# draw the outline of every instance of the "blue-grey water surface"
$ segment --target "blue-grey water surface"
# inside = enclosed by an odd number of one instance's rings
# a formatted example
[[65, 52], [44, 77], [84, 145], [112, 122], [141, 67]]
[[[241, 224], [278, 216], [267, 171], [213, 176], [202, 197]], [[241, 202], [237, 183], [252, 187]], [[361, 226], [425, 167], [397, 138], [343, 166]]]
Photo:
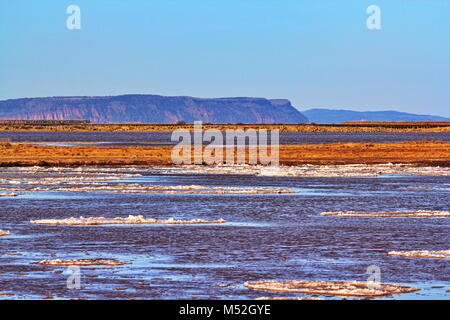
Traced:
[[[171, 141], [171, 132], [0, 132], [0, 140], [4, 139], [8, 139], [14, 142], [37, 142], [42, 144], [65, 145], [85, 145], [108, 146], [158, 146], [173, 145], [178, 142]], [[349, 142], [397, 142], [419, 140], [435, 140], [450, 141], [450, 132], [403, 133], [375, 132], [374, 133], [366, 132], [344, 133], [346, 132], [324, 132], [320, 133], [304, 132], [280, 132], [279, 144], [307, 144], [326, 143]]]
[[[366, 281], [369, 275], [365, 273], [369, 265], [380, 266], [382, 283], [396, 283], [421, 288], [419, 292], [388, 298], [403, 299], [450, 299], [449, 260], [393, 257], [386, 254], [393, 250], [450, 250], [450, 218], [348, 218], [320, 216], [323, 211], [449, 210], [449, 191], [432, 189], [450, 188], [450, 178], [443, 176], [385, 176], [366, 178], [271, 177], [236, 175], [155, 175], [144, 171], [142, 177], [125, 178], [124, 183], [139, 183], [167, 185], [248, 186], [295, 188], [299, 193], [266, 195], [140, 194], [88, 193], [45, 191], [35, 192], [19, 191], [17, 197], [0, 197], [0, 229], [11, 231], [12, 235], [0, 238], [0, 292], [15, 294], [0, 299], [39, 299], [49, 296], [55, 299], [252, 299], [263, 296], [300, 296], [292, 294], [248, 290], [242, 285], [245, 281], [271, 279]], [[217, 225], [63, 226], [31, 225], [29, 221], [35, 219], [59, 219], [71, 217], [125, 217], [138, 214], [149, 218], [206, 219], [226, 219], [228, 223]], [[67, 289], [68, 268], [30, 264], [44, 259], [78, 259], [82, 258], [113, 258], [133, 264], [113, 267], [81, 267], [81, 289]], [[412, 186], [431, 189], [407, 189]], [[2, 177], [17, 177], [11, 173]]]

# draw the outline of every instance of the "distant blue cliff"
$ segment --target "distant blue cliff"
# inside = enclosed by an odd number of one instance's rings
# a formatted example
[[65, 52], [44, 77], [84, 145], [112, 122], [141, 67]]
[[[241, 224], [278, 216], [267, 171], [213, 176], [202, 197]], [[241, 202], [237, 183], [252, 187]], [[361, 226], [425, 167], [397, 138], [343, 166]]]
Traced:
[[351, 121], [450, 121], [450, 118], [430, 115], [421, 115], [401, 112], [393, 111], [367, 111], [363, 112], [359, 111], [324, 109], [310, 109], [302, 112], [309, 120], [310, 122], [317, 123], [339, 123]]
[[111, 122], [115, 123], [132, 122], [155, 123], [175, 123], [181, 121], [189, 122], [198, 121], [213, 123], [307, 123], [308, 119], [292, 106], [289, 100], [241, 97], [237, 98], [210, 98], [212, 99], [189, 97], [170, 97], [155, 95], [122, 95], [118, 96], [78, 97], [54, 97], [13, 99], [0, 101], [0, 119], [45, 120], [86, 119], [92, 122], [103, 123]]

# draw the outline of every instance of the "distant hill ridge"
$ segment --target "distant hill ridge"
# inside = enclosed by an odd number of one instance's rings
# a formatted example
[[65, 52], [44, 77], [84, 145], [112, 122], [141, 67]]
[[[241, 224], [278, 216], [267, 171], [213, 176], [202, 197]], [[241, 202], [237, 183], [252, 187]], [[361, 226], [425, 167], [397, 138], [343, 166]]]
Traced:
[[212, 123], [307, 123], [308, 119], [299, 111], [292, 106], [290, 101], [286, 99], [272, 99], [244, 97], [228, 98], [201, 98], [181, 96], [173, 97], [156, 95], [132, 94], [133, 95], [78, 97], [57, 97], [13, 99], [0, 101], [0, 119], [27, 120], [49, 120], [84, 119], [99, 123], [111, 122], [118, 123], [130, 122], [163, 123], [175, 123], [179, 121], [193, 122], [197, 120]]
[[323, 109], [310, 109], [302, 112], [309, 120], [310, 122], [317, 123], [338, 123], [354, 121], [450, 121], [450, 118], [431, 115], [422, 115], [402, 112], [394, 111], [359, 111], [345, 110]]

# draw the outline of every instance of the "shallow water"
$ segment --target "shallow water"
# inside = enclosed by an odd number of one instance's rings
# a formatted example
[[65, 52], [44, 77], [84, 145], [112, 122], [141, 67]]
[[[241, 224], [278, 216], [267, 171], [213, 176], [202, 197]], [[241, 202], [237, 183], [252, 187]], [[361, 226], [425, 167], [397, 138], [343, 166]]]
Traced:
[[[47, 145], [74, 146], [78, 145], [109, 146], [161, 146], [174, 145], [178, 142], [171, 142], [171, 132], [0, 132], [0, 140], [4, 139], [8, 139], [14, 142], [32, 142]], [[326, 143], [349, 142], [397, 142], [419, 140], [435, 140], [450, 141], [450, 132], [434, 133], [387, 133], [379, 132], [372, 133], [366, 132], [344, 133], [322, 132], [324, 133], [296, 132], [280, 132], [280, 144], [313, 144]]]
[[[243, 187], [291, 188], [299, 192], [291, 194], [146, 194], [40, 191], [16, 191], [17, 197], [0, 197], [0, 229], [11, 231], [11, 236], [0, 237], [0, 292], [13, 293], [0, 299], [40, 299], [49, 294], [55, 299], [81, 298], [90, 299], [252, 299], [263, 296], [297, 296], [301, 295], [250, 290], [243, 287], [244, 281], [274, 279], [367, 281], [369, 275], [365, 273], [369, 265], [380, 266], [382, 283], [396, 283], [421, 288], [419, 292], [392, 297], [388, 299], [450, 299], [450, 279], [450, 260], [391, 257], [386, 252], [409, 250], [450, 250], [450, 218], [348, 218], [319, 216], [324, 211], [358, 211], [425, 210], [449, 211], [449, 191], [431, 189], [449, 187], [449, 176], [409, 176], [403, 175], [371, 177], [273, 177], [246, 175], [188, 174], [163, 175], [144, 169], [102, 169], [78, 170], [67, 169], [58, 171], [23, 169], [2, 169], [0, 179], [20, 181], [41, 181], [45, 178], [84, 176], [95, 182], [97, 178], [114, 177], [108, 183], [134, 183], [177, 186], [199, 185], [213, 187], [227, 186]], [[219, 225], [161, 225], [67, 226], [33, 225], [28, 222], [35, 219], [61, 219], [71, 217], [125, 217], [138, 214], [148, 218], [169, 219], [226, 219], [227, 223]], [[112, 258], [133, 264], [113, 267], [81, 267], [81, 289], [67, 289], [66, 282], [70, 274], [66, 267], [44, 266], [29, 263], [49, 259], [77, 259]], [[412, 186], [429, 189], [407, 189]]]

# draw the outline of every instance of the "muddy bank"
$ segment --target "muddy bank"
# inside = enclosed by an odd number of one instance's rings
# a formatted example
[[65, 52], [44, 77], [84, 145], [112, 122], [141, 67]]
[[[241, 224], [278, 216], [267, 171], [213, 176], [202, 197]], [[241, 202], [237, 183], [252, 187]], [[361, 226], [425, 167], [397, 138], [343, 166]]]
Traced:
[[0, 236], [5, 236], [10, 235], [10, 232], [2, 230], [0, 230]]
[[[310, 164], [322, 165], [404, 163], [422, 166], [450, 166], [450, 142], [426, 142], [417, 141], [413, 142], [391, 143], [347, 143], [304, 145], [280, 145], [280, 164], [288, 166]], [[117, 147], [77, 146], [68, 147], [58, 146], [45, 146], [18, 144], [5, 144], [0, 146], [0, 166], [76, 166], [85, 165], [108, 166], [133, 165], [172, 165], [171, 153], [173, 147]], [[223, 151], [226, 160], [226, 147]]]
[[[420, 167], [409, 164], [388, 164], [314, 165], [304, 165], [269, 167], [258, 165], [229, 165], [207, 166], [186, 165], [174, 166], [127, 166], [105, 167], [90, 166], [74, 167], [6, 167], [0, 168], [0, 190], [4, 196], [17, 196], [14, 191], [43, 191], [49, 187], [66, 188], [59, 191], [89, 191], [150, 193], [155, 192], [180, 192], [189, 193], [196, 192], [219, 193], [294, 193], [293, 188], [226, 187], [200, 186], [196, 185], [180, 186], [145, 185], [140, 183], [118, 183], [122, 179], [139, 178], [146, 175], [243, 175], [273, 177], [377, 177], [385, 175], [432, 176], [450, 176], [450, 167]], [[449, 188], [442, 188], [418, 186], [403, 186], [403, 190], [430, 190], [447, 191]]]
[[[77, 168], [70, 168], [52, 167], [48, 168], [40, 167], [22, 168], [22, 167], [0, 169], [0, 196], [5, 197], [16, 197], [25, 192], [38, 192], [42, 191], [65, 192], [92, 193], [144, 194], [233, 194], [237, 195], [254, 194], [293, 194], [299, 192], [291, 188], [249, 187], [217, 186], [187, 185], [168, 185], [152, 184], [129, 182], [118, 182], [122, 180], [136, 178], [141, 178], [144, 174], [149, 175], [159, 170], [145, 167], [137, 168], [120, 168], [125, 172], [118, 172], [116, 168], [95, 168], [91, 167]], [[139, 169], [139, 173], [132, 173]]]
[[422, 251], [392, 251], [388, 253], [389, 255], [394, 256], [404, 257], [415, 258], [425, 258], [446, 259], [450, 259], [450, 250], [436, 251], [430, 251], [424, 250]]
[[310, 164], [302, 165], [272, 167], [260, 166], [238, 165], [202, 166], [187, 165], [181, 166], [156, 166], [151, 169], [160, 174], [176, 175], [183, 174], [213, 174], [236, 175], [249, 175], [273, 177], [377, 177], [383, 175], [399, 175], [440, 176], [450, 176], [450, 167], [438, 167], [428, 166], [422, 167], [409, 164], [396, 164], [388, 163], [386, 164], [358, 164], [336, 165], [314, 165]]
[[324, 216], [351, 217], [401, 217], [424, 218], [441, 218], [450, 217], [450, 211], [436, 211], [420, 210], [415, 211], [397, 211], [375, 212], [363, 212], [349, 211], [345, 212], [341, 211], [333, 212], [323, 212], [319, 215]]
[[224, 219], [216, 220], [192, 219], [194, 220], [178, 220], [171, 218], [167, 219], [163, 219], [145, 218], [141, 215], [135, 216], [130, 215], [125, 218], [118, 217], [114, 218], [96, 217], [92, 217], [86, 218], [82, 217], [78, 218], [57, 219], [53, 219], [31, 220], [30, 223], [32, 224], [49, 225], [87, 225], [91, 226], [98, 225], [130, 225], [153, 224], [221, 224], [226, 222]]
[[287, 280], [285, 281], [259, 281], [245, 282], [244, 286], [250, 289], [270, 291], [283, 292], [300, 293], [316, 295], [327, 295], [343, 297], [363, 297], [365, 298], [389, 296], [395, 294], [408, 293], [420, 290], [416, 288], [390, 284], [371, 284], [367, 282], [361, 282], [355, 281], [351, 282], [333, 281], [305, 281]]
[[[220, 131], [242, 129], [263, 129], [272, 130], [276, 129], [282, 132], [450, 132], [450, 122], [446, 121], [425, 121], [405, 122], [395, 121], [391, 122], [387, 121], [380, 122], [374, 121], [363, 121], [359, 122], [351, 122], [339, 124], [259, 124], [207, 123], [203, 124], [204, 129], [216, 129]], [[188, 130], [193, 130], [193, 124], [184, 124], [180, 125], [174, 124], [131, 123], [90, 123], [88, 124], [43, 125], [33, 124], [4, 124], [0, 125], [0, 131], [51, 131], [55, 132], [59, 131], [82, 132], [170, 132], [181, 129]]]
[[35, 264], [43, 265], [62, 266], [91, 266], [95, 265], [114, 266], [122, 265], [131, 264], [130, 262], [122, 262], [115, 259], [78, 259], [66, 260], [56, 259], [54, 260], [45, 260], [38, 262], [32, 263]]

